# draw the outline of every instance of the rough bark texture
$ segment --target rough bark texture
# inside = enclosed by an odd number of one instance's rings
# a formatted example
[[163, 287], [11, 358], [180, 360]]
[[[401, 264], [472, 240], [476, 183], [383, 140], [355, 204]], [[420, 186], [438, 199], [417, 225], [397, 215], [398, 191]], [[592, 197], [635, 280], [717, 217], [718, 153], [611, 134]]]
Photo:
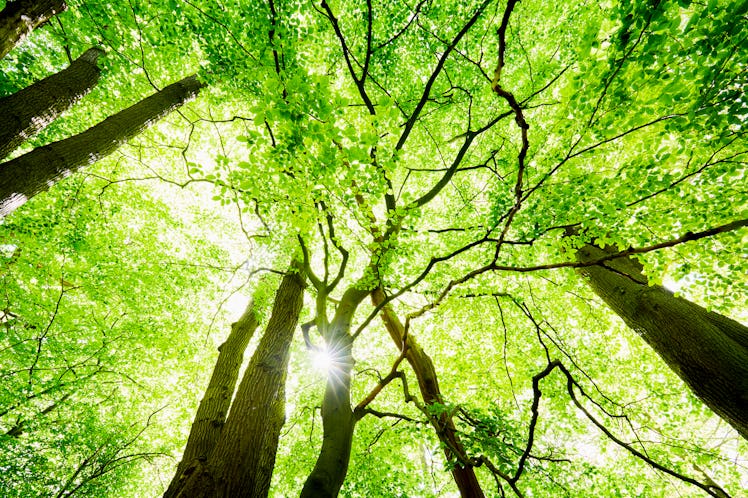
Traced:
[[91, 90], [98, 81], [100, 72], [96, 63], [103, 50], [96, 48], [90, 48], [67, 68], [36, 83], [14, 94], [0, 98], [0, 159], [4, 158], [28, 139], [40, 131]]
[[297, 273], [289, 273], [284, 278], [277, 292], [272, 313], [264, 334], [249, 364], [216, 447], [208, 463], [213, 474], [217, 490], [216, 496], [258, 498], [267, 497], [274, 466], [280, 432], [285, 420], [285, 386], [289, 357], [289, 350], [303, 304], [304, 279]]
[[[409, 333], [406, 338], [406, 359], [416, 375], [424, 404], [443, 403], [437, 375], [432, 360], [423, 350], [413, 335]], [[449, 460], [455, 459], [455, 452], [463, 452], [463, 448], [458, 435], [452, 418], [446, 414], [441, 414], [439, 418], [432, 421], [437, 434], [444, 447], [445, 456]], [[471, 498], [483, 498], [484, 494], [475, 474], [473, 467], [461, 466], [458, 462], [452, 470], [452, 474], [462, 497]], [[390, 305], [386, 305], [382, 308], [381, 315], [386, 328], [397, 347], [402, 349], [405, 332], [404, 327]], [[380, 287], [372, 292], [372, 301], [374, 305], [378, 306], [385, 301], [385, 295]]]
[[267, 496], [274, 466], [280, 431], [285, 419], [285, 382], [289, 356], [289, 350], [303, 302], [304, 279], [297, 273], [289, 273], [283, 279], [276, 294], [272, 313], [264, 334], [245, 372], [225, 423], [219, 430], [219, 434], [210, 454], [205, 458], [194, 459], [181, 475], [176, 477], [177, 485], [171, 487], [165, 496], [184, 498], [259, 498]]
[[246, 348], [258, 325], [253, 303], [251, 300], [243, 314], [231, 327], [231, 331], [225, 342], [218, 348], [219, 354], [208, 386], [198, 408], [181, 461], [173, 479], [164, 497], [169, 498], [175, 495], [184, 484], [184, 476], [192, 473], [203, 464], [217, 442], [229, 410]]
[[169, 86], [77, 135], [36, 149], [26, 154], [0, 165], [0, 217], [9, 214], [35, 195], [49, 188], [61, 179], [115, 151], [121, 144], [137, 135], [150, 125], [187, 101], [195, 97], [202, 86], [193, 75]]
[[[600, 265], [581, 268], [581, 273], [586, 276], [594, 291], [623, 319], [626, 324], [640, 334], [643, 338], [706, 405], [748, 440], [748, 328], [739, 323], [674, 295], [662, 286], [649, 286], [639, 263], [629, 258], [619, 258]], [[583, 262], [595, 260], [612, 253], [611, 249], [604, 249], [588, 244], [577, 252], [577, 259]]]
[[55, 15], [68, 9], [64, 0], [18, 0], [7, 2], [5, 7], [0, 13], [0, 59], [4, 57], [34, 29], [48, 20]]
[[337, 496], [346, 476], [351, 452], [353, 434], [356, 422], [350, 402], [351, 371], [353, 367], [352, 342], [350, 331], [352, 317], [357, 307], [370, 292], [349, 288], [344, 294], [325, 335], [325, 343], [335, 358], [334, 369], [329, 372], [322, 407], [323, 429], [323, 442], [318, 458], [312, 471], [306, 481], [301, 493], [300, 498], [333, 498]]

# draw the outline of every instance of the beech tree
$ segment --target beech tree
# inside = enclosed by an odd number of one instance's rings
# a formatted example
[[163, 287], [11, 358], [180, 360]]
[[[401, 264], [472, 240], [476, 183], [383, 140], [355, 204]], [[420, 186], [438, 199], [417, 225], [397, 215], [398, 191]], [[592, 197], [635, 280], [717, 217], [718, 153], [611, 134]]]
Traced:
[[[748, 328], [732, 319], [710, 311], [696, 304], [676, 296], [662, 286], [649, 284], [646, 276], [642, 274], [642, 265], [630, 257], [613, 259], [580, 269], [595, 291], [631, 328], [639, 333], [644, 339], [704, 403], [735, 428], [744, 438], [748, 439]], [[615, 248], [600, 248], [587, 244], [576, 253], [580, 262], [592, 262], [617, 254]]]
[[[285, 420], [285, 381], [288, 365], [290, 345], [301, 309], [304, 284], [297, 265], [292, 265], [291, 271], [284, 277], [276, 294], [272, 312], [262, 338], [233, 397], [234, 387], [243, 350], [246, 345], [245, 337], [256, 325], [251, 305], [234, 327], [224, 347], [230, 348], [225, 359], [220, 355], [212, 376], [211, 383], [198, 411], [190, 437], [194, 442], [189, 441], [180, 467], [164, 497], [267, 496], [269, 488], [281, 428]], [[220, 403], [220, 410], [210, 407], [216, 401], [206, 396], [217, 396]]]
[[[401, 322], [389, 304], [385, 304], [387, 300], [382, 289], [375, 289], [372, 293], [372, 303], [377, 307], [382, 305], [381, 316], [388, 333], [397, 346], [401, 348], [417, 379], [424, 406], [419, 408], [425, 411], [436, 405], [444, 404], [445, 400], [441, 393], [437, 375], [432, 359], [423, 350], [416, 340], [412, 333], [406, 333]], [[438, 411], [430, 420], [443, 447], [447, 461], [457, 461], [451, 471], [461, 496], [483, 496], [483, 491], [477, 479], [471, 464], [463, 460], [464, 450], [452, 416], [446, 412]]]
[[245, 350], [258, 325], [254, 304], [251, 300], [242, 316], [232, 324], [230, 333], [226, 340], [218, 349], [219, 353], [208, 386], [197, 410], [182, 458], [165, 496], [177, 495], [186, 484], [185, 480], [189, 477], [186, 469], [192, 467], [190, 474], [199, 469], [198, 465], [204, 465], [217, 441], [231, 405]]
[[[0, 465], [12, 479], [0, 491], [4, 495], [177, 496], [738, 496], [746, 481], [744, 333], [745, 329], [746, 119], [748, 4], [726, 0], [703, 4], [686, 0], [548, 4], [540, 1], [402, 2], [352, 1], [164, 2], [80, 2], [4, 60], [1, 87], [8, 95], [24, 85], [19, 65], [35, 76], [63, 66], [65, 49], [106, 48], [105, 75], [98, 87], [33, 141], [75, 135], [78, 117], [86, 127], [163, 84], [194, 72], [205, 85], [196, 99], [101, 160], [54, 184], [6, 217], [0, 227], [4, 286], [2, 324], [9, 333], [0, 349], [4, 383], [0, 396]], [[263, 276], [283, 275], [276, 295]], [[73, 428], [60, 441], [55, 427], [67, 423]], [[263, 323], [263, 337], [248, 337]], [[240, 358], [248, 361], [239, 383]]]

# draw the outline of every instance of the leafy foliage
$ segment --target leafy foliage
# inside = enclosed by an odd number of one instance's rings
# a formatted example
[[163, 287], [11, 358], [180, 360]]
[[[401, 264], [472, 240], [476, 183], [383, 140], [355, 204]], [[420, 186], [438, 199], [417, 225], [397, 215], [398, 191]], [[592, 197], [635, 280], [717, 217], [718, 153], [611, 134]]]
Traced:
[[[492, 468], [511, 478], [525, 496], [665, 496], [705, 493], [632, 455], [632, 448], [675, 472], [737, 492], [746, 485], [746, 442], [705, 409], [642, 341], [596, 299], [570, 268], [573, 249], [592, 239], [624, 248], [643, 248], [746, 218], [747, 3], [731, 1], [541, 2], [418, 2], [176, 1], [70, 1], [68, 10], [0, 62], [0, 93], [8, 94], [66, 65], [67, 58], [97, 44], [107, 49], [101, 83], [73, 110], [29, 143], [32, 147], [81, 130], [159, 87], [197, 70], [208, 86], [199, 99], [82, 176], [68, 179], [3, 221], [0, 232], [3, 291], [0, 408], [2, 495], [135, 496], [160, 493], [168, 483], [215, 355], [216, 330], [228, 331], [228, 307], [248, 294], [272, 296], [272, 286], [258, 276], [284, 267], [290, 254], [302, 254], [312, 277], [323, 283], [306, 303], [306, 320], [318, 319], [312, 343], [324, 344], [321, 316], [334, 312], [346, 288], [384, 289], [392, 306], [435, 363], [444, 400], [423, 405], [415, 375], [402, 363], [403, 378], [384, 385], [358, 424], [343, 496], [453, 496], [457, 492], [447, 470], [466, 463], [447, 458], [431, 423], [442, 415], [451, 415], [487, 495], [502, 496], [512, 489]], [[651, 282], [677, 283], [680, 294], [739, 320], [746, 320], [745, 228], [639, 254]], [[314, 463], [322, 437], [319, 412], [325, 377], [314, 370], [299, 338], [289, 371], [287, 418], [272, 482], [274, 496], [297, 495]], [[353, 406], [380, 384], [398, 355], [373, 306], [364, 301], [353, 321]], [[540, 377], [553, 359], [564, 363], [568, 375], [558, 368]], [[595, 421], [607, 428], [624, 446], [605, 435]], [[496, 34], [506, 14], [505, 39]]]

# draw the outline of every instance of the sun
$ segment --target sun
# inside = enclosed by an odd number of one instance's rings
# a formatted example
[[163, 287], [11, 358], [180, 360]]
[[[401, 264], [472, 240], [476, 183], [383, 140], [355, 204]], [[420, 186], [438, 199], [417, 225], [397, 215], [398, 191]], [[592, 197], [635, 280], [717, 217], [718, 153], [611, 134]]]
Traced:
[[327, 374], [333, 369], [335, 363], [335, 359], [333, 355], [326, 347], [322, 347], [311, 351], [312, 364], [313, 368], [319, 372]]

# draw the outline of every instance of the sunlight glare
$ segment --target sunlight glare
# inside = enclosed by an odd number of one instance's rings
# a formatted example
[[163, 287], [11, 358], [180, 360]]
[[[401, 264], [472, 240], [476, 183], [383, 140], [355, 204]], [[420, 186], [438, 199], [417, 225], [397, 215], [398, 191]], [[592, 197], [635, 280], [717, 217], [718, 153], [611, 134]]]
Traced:
[[312, 351], [312, 364], [315, 370], [325, 374], [329, 372], [332, 368], [335, 362], [333, 356], [327, 348], [320, 348]]

